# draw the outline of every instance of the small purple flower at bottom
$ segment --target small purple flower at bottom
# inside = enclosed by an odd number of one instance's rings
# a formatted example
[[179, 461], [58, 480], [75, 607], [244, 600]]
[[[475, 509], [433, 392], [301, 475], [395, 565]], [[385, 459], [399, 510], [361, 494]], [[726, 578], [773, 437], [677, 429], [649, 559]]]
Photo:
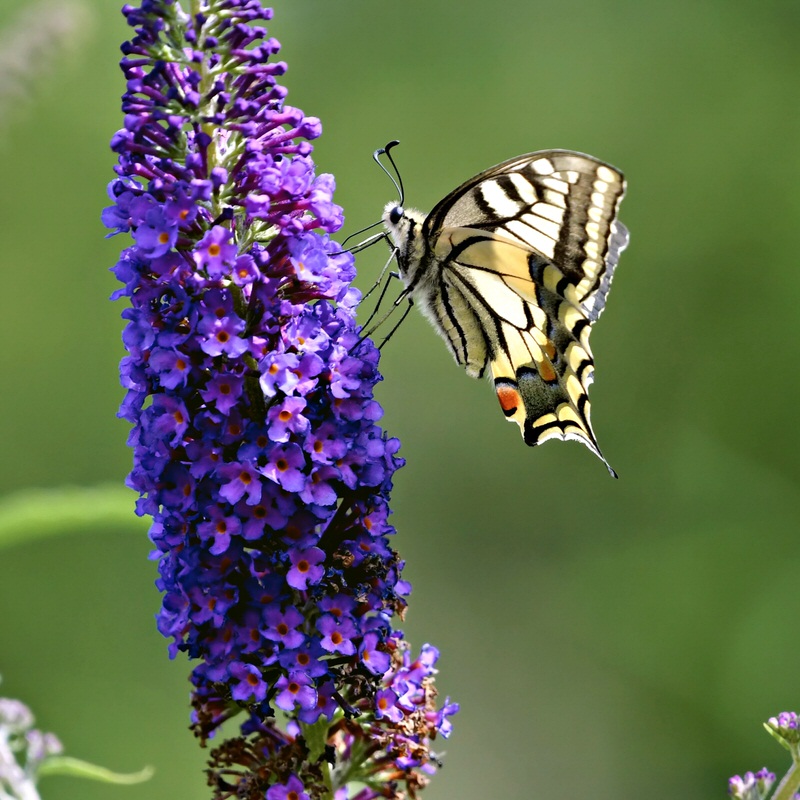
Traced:
[[260, 701], [265, 699], [268, 686], [263, 680], [259, 671], [255, 666], [244, 663], [236, 662], [230, 665], [230, 673], [234, 681], [232, 685], [231, 694], [235, 700], [250, 701], [254, 699]]
[[361, 647], [359, 649], [359, 655], [364, 666], [372, 673], [376, 675], [384, 675], [389, 669], [391, 662], [391, 658], [388, 653], [379, 649], [378, 646], [380, 639], [376, 633], [367, 633], [364, 637]]
[[39, 796], [36, 786], [40, 772], [52, 764], [63, 751], [62, 744], [54, 734], [46, 733], [34, 728], [35, 719], [29, 708], [21, 702], [15, 699], [0, 697], [0, 796], [9, 800], [26, 799], [37, 800]]
[[266, 800], [310, 800], [309, 795], [305, 792], [303, 783], [295, 775], [291, 775], [286, 783], [273, 785], [267, 791], [266, 796]]
[[325, 568], [319, 565], [325, 560], [325, 552], [316, 546], [303, 550], [291, 550], [289, 554], [292, 566], [287, 575], [287, 582], [292, 588], [302, 590], [320, 581], [325, 573]]
[[378, 719], [385, 717], [389, 718], [392, 722], [399, 723], [404, 717], [403, 710], [397, 706], [398, 696], [392, 689], [383, 689], [378, 691], [375, 697], [375, 712]]
[[210, 278], [220, 278], [229, 273], [238, 253], [236, 245], [231, 242], [232, 236], [231, 231], [217, 225], [208, 230], [205, 236], [197, 244], [194, 255], [197, 266], [205, 269]]
[[275, 706], [287, 712], [294, 711], [296, 707], [303, 709], [309, 709], [317, 705], [317, 692], [310, 677], [302, 672], [293, 672], [279, 678], [276, 684], [277, 693], [274, 699]]

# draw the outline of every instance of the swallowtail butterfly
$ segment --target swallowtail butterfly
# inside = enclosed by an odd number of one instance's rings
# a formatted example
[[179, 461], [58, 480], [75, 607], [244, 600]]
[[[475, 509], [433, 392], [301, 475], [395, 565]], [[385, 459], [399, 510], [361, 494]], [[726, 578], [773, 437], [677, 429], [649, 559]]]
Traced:
[[391, 201], [385, 208], [382, 221], [396, 248], [399, 272], [409, 295], [445, 341], [457, 362], [473, 377], [482, 377], [489, 368], [498, 399], [506, 418], [519, 424], [525, 442], [532, 447], [553, 438], [579, 440], [598, 456], [616, 477], [600, 450], [591, 426], [588, 392], [594, 369], [589, 339], [593, 325], [603, 311], [618, 258], [628, 242], [628, 231], [615, 217], [626, 186], [620, 171], [592, 156], [565, 150], [548, 150], [515, 157], [476, 175], [439, 202], [427, 216]]

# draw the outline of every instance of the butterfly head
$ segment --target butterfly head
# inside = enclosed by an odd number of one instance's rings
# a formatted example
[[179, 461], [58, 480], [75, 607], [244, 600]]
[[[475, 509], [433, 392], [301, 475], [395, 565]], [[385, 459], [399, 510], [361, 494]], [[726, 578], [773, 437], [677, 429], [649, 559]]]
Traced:
[[425, 242], [422, 232], [425, 215], [414, 209], [406, 209], [395, 201], [391, 201], [385, 205], [382, 219], [385, 228], [397, 250], [397, 258], [401, 275], [406, 281], [409, 272], [420, 262], [424, 254]]
[[401, 205], [390, 202], [385, 208], [385, 216], [388, 223], [393, 226], [399, 225], [405, 214], [404, 208]]

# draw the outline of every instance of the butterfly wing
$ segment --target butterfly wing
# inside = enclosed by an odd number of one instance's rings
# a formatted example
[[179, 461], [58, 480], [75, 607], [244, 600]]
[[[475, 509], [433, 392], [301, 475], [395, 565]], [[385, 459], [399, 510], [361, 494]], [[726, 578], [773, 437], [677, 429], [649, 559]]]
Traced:
[[515, 158], [476, 176], [441, 201], [424, 221], [422, 235], [432, 249], [438, 268], [437, 283], [425, 310], [444, 337], [456, 359], [473, 375], [482, 375], [487, 365], [491, 369], [498, 398], [506, 418], [519, 423], [525, 442], [532, 446], [552, 438], [575, 439], [584, 443], [604, 461], [591, 427], [588, 394], [594, 368], [589, 340], [592, 325], [603, 310], [619, 255], [628, 242], [627, 230], [615, 217], [624, 189], [624, 179], [616, 169], [592, 157], [568, 151], [545, 151]]

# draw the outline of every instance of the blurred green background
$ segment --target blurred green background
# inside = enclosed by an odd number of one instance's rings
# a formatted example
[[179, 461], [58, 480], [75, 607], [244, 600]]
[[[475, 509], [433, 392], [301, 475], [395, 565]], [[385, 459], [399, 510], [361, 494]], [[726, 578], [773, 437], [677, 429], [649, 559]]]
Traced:
[[[783, 709], [800, 709], [796, 583], [798, 571], [798, 299], [800, 5], [794, 0], [596, 0], [476, 2], [280, 0], [270, 32], [283, 42], [290, 102], [321, 118], [326, 132], [316, 146], [318, 169], [335, 173], [350, 232], [375, 220], [395, 192], [369, 156], [392, 137], [410, 204], [425, 210], [475, 172], [522, 152], [555, 147], [588, 151], [624, 169], [630, 185], [620, 216], [632, 231], [607, 308], [592, 338], [598, 368], [592, 395], [595, 432], [620, 481], [577, 443], [525, 448], [516, 427], [505, 423], [489, 386], [466, 378], [421, 316], [411, 316], [384, 353], [379, 394], [389, 432], [401, 438], [408, 465], [398, 475], [393, 500], [398, 547], [415, 588], [405, 630], [416, 646], [430, 640], [441, 649], [439, 689], [462, 703], [443, 769], [426, 798], [709, 798], [726, 796], [727, 776], [766, 764], [779, 773], [789, 758], [761, 729], [761, 721]], [[120, 124], [118, 45], [128, 35], [116, 2], [92, 0], [67, 52], [57, 43], [26, 80], [27, 96], [0, 89], [1, 342], [0, 490], [5, 498], [30, 488], [121, 484], [130, 464], [126, 425], [116, 419], [122, 305], [106, 301], [116, 284], [109, 272], [124, 238], [106, 240], [98, 219], [114, 163], [107, 141]], [[187, 729], [188, 663], [170, 661], [152, 620], [159, 604], [144, 523], [132, 515], [132, 496], [106, 517], [87, 496], [88, 521], [66, 521], [67, 534], [4, 548], [0, 565], [0, 693], [29, 702], [43, 727], [58, 732], [70, 753], [124, 772], [152, 763], [158, 772], [150, 784], [120, 789], [49, 777], [41, 789], [50, 798], [205, 798], [203, 756]], [[386, 255], [379, 247], [359, 255], [360, 286], [370, 286]], [[21, 3], [0, 0], [0, 32], [18, 21]], [[30, 495], [21, 505], [46, 516], [48, 495]]]

